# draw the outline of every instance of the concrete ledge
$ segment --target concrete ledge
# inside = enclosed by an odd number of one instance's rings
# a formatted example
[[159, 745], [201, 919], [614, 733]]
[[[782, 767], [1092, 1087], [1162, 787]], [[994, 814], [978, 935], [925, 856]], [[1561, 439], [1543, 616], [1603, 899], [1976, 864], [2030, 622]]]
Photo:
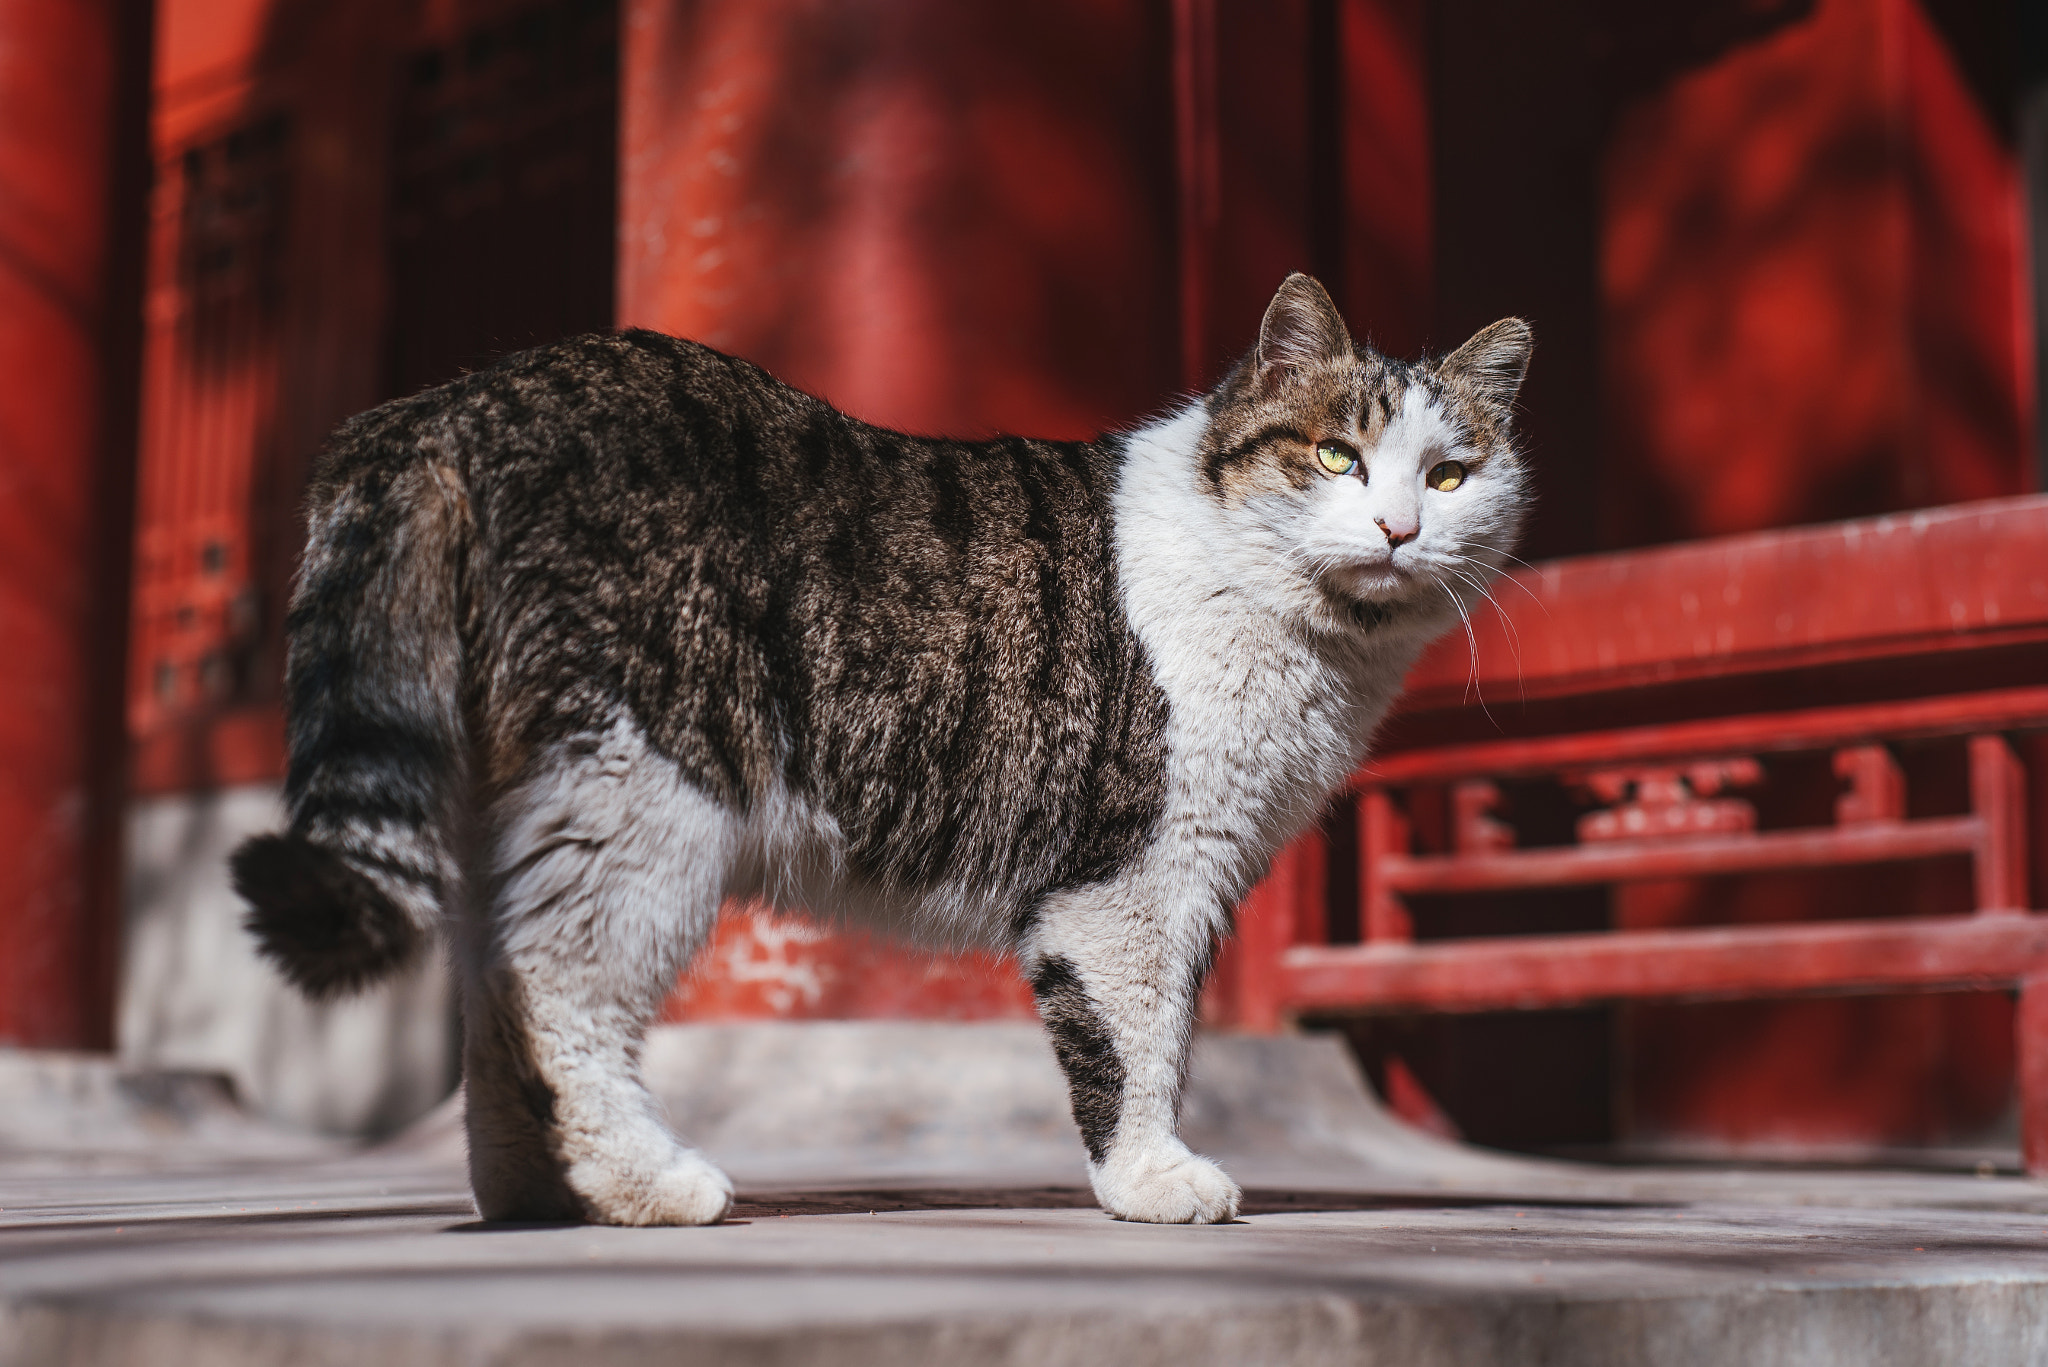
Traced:
[[[1860, 1367], [2032, 1364], [2048, 1360], [2048, 1264], [2037, 1219], [1845, 1218], [1839, 1213], [1459, 1209], [1398, 1209], [1254, 1216], [1237, 1226], [1192, 1229], [1122, 1226], [1088, 1210], [1001, 1209], [784, 1215], [754, 1204], [732, 1225], [709, 1230], [480, 1229], [445, 1207], [335, 1213], [269, 1208], [137, 1222], [125, 1251], [105, 1226], [46, 1230], [43, 1258], [24, 1283], [11, 1276], [0, 1363], [132, 1365], [172, 1363], [478, 1364], [1115, 1362], [1119, 1366], [1210, 1363], [1512, 1364]], [[21, 1231], [11, 1230], [0, 1251], [19, 1269]]]
[[0, 1048], [0, 1171], [21, 1172], [28, 1167], [162, 1170], [181, 1161], [204, 1166], [326, 1157], [345, 1151], [337, 1142], [268, 1125], [250, 1114], [230, 1077], [215, 1071], [127, 1066], [106, 1055]]
[[1229, 1227], [1167, 1228], [1118, 1224], [1092, 1208], [1043, 1040], [1027, 1028], [848, 1025], [692, 1028], [656, 1037], [647, 1070], [668, 1103], [744, 1179], [736, 1220], [708, 1230], [482, 1226], [461, 1183], [459, 1132], [446, 1116], [393, 1144], [339, 1159], [111, 1173], [0, 1163], [0, 1367], [171, 1364], [474, 1364], [831, 1363], [1395, 1364], [1552, 1363], [1578, 1367], [2001, 1367], [2048, 1362], [2048, 1203], [2035, 1182], [1916, 1175], [1618, 1171], [1484, 1154], [1415, 1134], [1379, 1109], [1334, 1041], [1215, 1039], [1204, 1045], [1189, 1102], [1190, 1135], [1227, 1160], [1250, 1189], [1245, 1219]]

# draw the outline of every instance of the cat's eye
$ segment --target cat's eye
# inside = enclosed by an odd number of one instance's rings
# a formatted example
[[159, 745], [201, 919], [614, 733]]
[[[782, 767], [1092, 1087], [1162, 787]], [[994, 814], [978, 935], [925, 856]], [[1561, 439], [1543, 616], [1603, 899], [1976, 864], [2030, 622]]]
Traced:
[[1348, 475], [1358, 467], [1357, 453], [1344, 444], [1331, 441], [1319, 442], [1316, 448], [1318, 458], [1323, 467], [1333, 475]]
[[1439, 463], [1427, 473], [1426, 482], [1430, 489], [1440, 492], [1449, 492], [1455, 490], [1464, 482], [1466, 475], [1465, 467], [1459, 462], [1454, 460]]

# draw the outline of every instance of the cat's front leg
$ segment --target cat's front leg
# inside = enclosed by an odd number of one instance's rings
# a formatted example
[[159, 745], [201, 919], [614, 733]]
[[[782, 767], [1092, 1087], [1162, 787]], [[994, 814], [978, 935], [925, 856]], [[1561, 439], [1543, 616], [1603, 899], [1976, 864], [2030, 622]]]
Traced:
[[1242, 1192], [1215, 1162], [1191, 1152], [1176, 1133], [1199, 990], [1213, 956], [1219, 924], [1207, 907], [1176, 907], [1171, 899], [1152, 899], [1130, 886], [1112, 885], [1056, 897], [1043, 907], [1024, 940], [1022, 956], [1057, 1056], [1068, 1080], [1074, 1114], [1089, 1155], [1090, 1184], [1104, 1209], [1119, 1219], [1159, 1223], [1216, 1223], [1235, 1219]]

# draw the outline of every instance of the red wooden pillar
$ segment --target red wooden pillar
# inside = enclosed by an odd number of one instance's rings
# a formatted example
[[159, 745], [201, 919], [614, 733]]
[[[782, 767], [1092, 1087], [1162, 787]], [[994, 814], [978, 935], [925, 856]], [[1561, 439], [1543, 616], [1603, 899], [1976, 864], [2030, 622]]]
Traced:
[[2022, 1157], [2026, 1171], [2037, 1177], [2048, 1176], [2048, 973], [2027, 978], [2021, 985], [2016, 1014], [2016, 1090], [2019, 1101]]
[[1361, 793], [1358, 801], [1359, 843], [1360, 930], [1366, 942], [1406, 942], [1413, 938], [1412, 920], [1399, 895], [1389, 886], [1383, 860], [1409, 853], [1408, 823], [1386, 790], [1374, 787]]
[[1281, 956], [1302, 937], [1303, 922], [1316, 918], [1326, 895], [1324, 871], [1329, 853], [1320, 832], [1310, 831], [1277, 854], [1266, 877], [1251, 890], [1237, 911], [1233, 964], [1220, 975], [1225, 983], [1231, 1023], [1244, 1030], [1268, 1033], [1279, 1030], [1285, 1020]]
[[0, 0], [0, 643], [0, 1018], [0, 1044], [108, 1048], [118, 922], [123, 683], [149, 87], [151, 5], [142, 0]]
[[1981, 912], [2021, 912], [2029, 908], [2029, 879], [2025, 805], [2026, 775], [2017, 755], [2004, 735], [1971, 736], [1968, 748], [1973, 812], [1983, 825], [1975, 857], [1975, 908]]

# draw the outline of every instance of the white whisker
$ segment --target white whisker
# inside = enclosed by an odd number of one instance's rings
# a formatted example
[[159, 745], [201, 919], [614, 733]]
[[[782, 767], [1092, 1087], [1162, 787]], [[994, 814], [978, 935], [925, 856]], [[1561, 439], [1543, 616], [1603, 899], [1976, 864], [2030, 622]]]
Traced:
[[1503, 625], [1517, 669], [1518, 694], [1526, 702], [1525, 671], [1520, 650], [1519, 633], [1515, 624], [1504, 608], [1487, 589], [1483, 583], [1477, 582], [1470, 575], [1452, 566], [1445, 566], [1446, 570], [1471, 586], [1495, 608], [1497, 618]]
[[1499, 724], [1492, 716], [1485, 702], [1479, 683], [1479, 671], [1476, 635], [1464, 603], [1443, 579], [1432, 572], [1430, 576], [1451, 602], [1458, 613], [1468, 641], [1469, 670], [1465, 697], [1477, 696], [1483, 715], [1498, 728]]
[[[1493, 544], [1474, 539], [1468, 543], [1503, 557], [1534, 572], [1539, 572], [1535, 566]], [[1549, 609], [1546, 602], [1515, 575], [1503, 574], [1501, 579], [1520, 589], [1540, 608], [1549, 616]]]

